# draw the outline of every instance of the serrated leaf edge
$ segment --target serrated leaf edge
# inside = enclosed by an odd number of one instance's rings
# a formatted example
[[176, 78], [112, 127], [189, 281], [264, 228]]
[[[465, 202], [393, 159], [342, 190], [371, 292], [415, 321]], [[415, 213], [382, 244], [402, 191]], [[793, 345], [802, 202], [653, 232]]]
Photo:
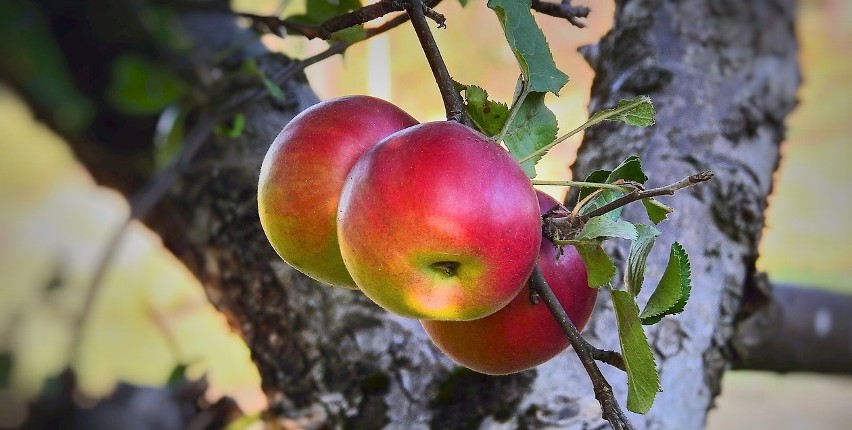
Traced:
[[[674, 208], [670, 207], [655, 199], [652, 198], [642, 199], [642, 203], [648, 216], [650, 221], [655, 224], [658, 224], [667, 219], [669, 215], [674, 212]], [[652, 205], [656, 205], [655, 207], [662, 209], [665, 213], [662, 218], [656, 220], [652, 217], [651, 212], [648, 207]]]
[[[477, 118], [471, 114], [471, 110], [476, 108], [471, 107], [470, 102], [470, 89], [473, 88], [481, 91], [484, 95], [484, 104], [491, 103], [504, 107], [503, 108], [509, 109], [507, 103], [489, 99], [489, 94], [483, 87], [476, 85], [467, 85], [456, 83], [458, 91], [464, 91], [464, 107], [468, 114], [468, 118], [472, 121], [476, 129], [486, 135], [485, 125], [477, 122]], [[510, 118], [507, 117], [507, 123]], [[497, 135], [489, 136], [490, 137], [494, 137]], [[505, 129], [505, 122], [504, 127]]]
[[654, 291], [646, 304], [646, 307], [640, 315], [640, 319], [643, 325], [650, 325], [661, 321], [664, 316], [677, 314], [683, 311], [691, 293], [691, 263], [689, 262], [688, 255], [680, 243], [674, 242], [672, 246], [670, 261], [667, 267], [671, 264], [672, 259], [676, 260], [676, 264], [680, 272], [678, 275], [680, 282], [680, 292], [679, 299], [666, 309], [661, 311], [648, 312], [648, 306], [652, 301], [658, 290]]

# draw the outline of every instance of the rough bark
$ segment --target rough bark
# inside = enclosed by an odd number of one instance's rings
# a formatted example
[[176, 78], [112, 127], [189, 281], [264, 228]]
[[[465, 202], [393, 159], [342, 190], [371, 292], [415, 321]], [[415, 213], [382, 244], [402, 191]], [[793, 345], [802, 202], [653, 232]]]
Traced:
[[[573, 171], [582, 178], [594, 169], [610, 166], [631, 154], [639, 154], [654, 186], [669, 183], [700, 170], [711, 169], [717, 174], [711, 182], [677, 195], [671, 203], [678, 209], [663, 226], [660, 241], [665, 244], [678, 240], [690, 254], [693, 276], [692, 296], [685, 312], [647, 330], [661, 375], [662, 390], [648, 415], [631, 417], [637, 428], [701, 429], [731, 355], [729, 344], [743, 304], [746, 285], [751, 283], [767, 197], [772, 188], [772, 175], [779, 161], [779, 147], [784, 135], [784, 119], [794, 106], [800, 79], [796, 61], [797, 48], [793, 27], [793, 0], [750, 2], [688, 1], [619, 1], [613, 30], [597, 45], [583, 50], [596, 72], [590, 111], [636, 94], [649, 94], [657, 109], [657, 125], [643, 130], [610, 124], [588, 131]], [[592, 342], [611, 348], [617, 346], [611, 308], [605, 305], [587, 332]], [[649, 258], [648, 278], [653, 281], [661, 275], [669, 254], [659, 251]], [[613, 384], [623, 397], [626, 391], [623, 376], [611, 371]], [[634, 207], [625, 214], [639, 220], [646, 217]], [[566, 397], [579, 397], [578, 390], [562, 390]], [[624, 247], [616, 250], [617, 255], [626, 255]], [[650, 291], [644, 291], [639, 300], [646, 299]]]

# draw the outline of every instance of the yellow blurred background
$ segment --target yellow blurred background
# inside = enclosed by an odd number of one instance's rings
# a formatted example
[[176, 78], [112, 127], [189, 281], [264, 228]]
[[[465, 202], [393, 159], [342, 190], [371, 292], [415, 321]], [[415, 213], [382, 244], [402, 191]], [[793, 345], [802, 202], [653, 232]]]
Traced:
[[[34, 120], [31, 112], [10, 89], [0, 86], [0, 353], [12, 353], [11, 391], [31, 397], [39, 392], [46, 378], [57, 375], [69, 362], [79, 377], [80, 388], [93, 397], [108, 394], [117, 381], [151, 385], [163, 384], [177, 363], [189, 363], [189, 377], [208, 375], [212, 399], [224, 393], [235, 397], [247, 412], [264, 407], [258, 377], [244, 345], [207, 301], [201, 286], [150, 230], [138, 223], [131, 224], [111, 264], [83, 330], [79, 347], [72, 348], [79, 312], [108, 238], [127, 219], [128, 203], [118, 194], [95, 184], [61, 139]], [[850, 113], [852, 62], [852, 6], [841, 0], [821, 1], [802, 1], [797, 21], [804, 81], [800, 94], [801, 103], [789, 120], [789, 132], [762, 242], [759, 266], [775, 280], [802, 283], [852, 294], [852, 201], [847, 190], [852, 174], [843, 164], [852, 161]], [[372, 94], [392, 101], [422, 121], [440, 119], [444, 111], [438, 93], [411, 29], [406, 26], [354, 46], [345, 54], [308, 68], [309, 81], [322, 99], [349, 94]], [[774, 428], [832, 428], [852, 422], [852, 381], [848, 378], [758, 375], [739, 372], [726, 375], [719, 409], [710, 414], [709, 428], [765, 428], [767, 413], [780, 421]], [[441, 6], [449, 28], [434, 31], [453, 78], [463, 83], [482, 85], [496, 100], [509, 101], [519, 71], [496, 19], [481, 0], [472, 0], [465, 10], [452, 0]], [[562, 133], [585, 120], [592, 73], [575, 49], [598, 39], [612, 23], [612, 4], [594, 4], [588, 29], [576, 29], [550, 17], [539, 17], [558, 64], [572, 78], [560, 96], [546, 100], [559, 119]], [[538, 166], [539, 179], [568, 179], [580, 135], [551, 151]], [[301, 58], [323, 50], [326, 42], [266, 37], [264, 41], [271, 48]], [[278, 7], [279, 0], [235, 0], [236, 9], [269, 15]], [[787, 407], [816, 397], [820, 400], [815, 408]], [[550, 187], [546, 191], [560, 198], [565, 190]], [[0, 401], [8, 400], [9, 393], [0, 391]]]

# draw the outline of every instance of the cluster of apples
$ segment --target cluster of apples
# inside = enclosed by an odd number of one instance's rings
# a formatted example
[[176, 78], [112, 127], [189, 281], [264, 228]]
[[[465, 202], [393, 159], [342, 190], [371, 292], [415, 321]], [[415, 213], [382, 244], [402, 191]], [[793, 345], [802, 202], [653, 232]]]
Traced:
[[567, 246], [560, 255], [555, 246], [541, 235], [541, 214], [559, 204], [553, 198], [535, 190], [519, 164], [497, 143], [461, 123], [440, 121], [421, 124], [393, 104], [370, 96], [346, 96], [322, 102], [300, 113], [281, 130], [266, 155], [259, 175], [258, 204], [261, 224], [273, 248], [291, 266], [317, 280], [333, 286], [359, 289], [378, 305], [400, 316], [419, 319], [431, 340], [455, 362], [485, 374], [509, 374], [539, 365], [570, 345], [546, 307], [532, 296], [526, 282], [536, 263], [575, 325], [582, 329], [593, 310], [597, 290], [588, 287], [586, 269], [575, 249]]

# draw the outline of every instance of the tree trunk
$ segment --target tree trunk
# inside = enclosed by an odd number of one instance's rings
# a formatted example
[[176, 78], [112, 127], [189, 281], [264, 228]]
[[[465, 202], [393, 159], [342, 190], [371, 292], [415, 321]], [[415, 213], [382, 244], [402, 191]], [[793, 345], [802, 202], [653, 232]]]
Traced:
[[[625, 1], [618, 4], [613, 30], [597, 45], [583, 50], [596, 72], [590, 109], [614, 105], [619, 99], [638, 94], [650, 94], [657, 110], [657, 125], [644, 130], [613, 124], [588, 131], [574, 167], [575, 176], [583, 177], [596, 168], [611, 167], [630, 154], [639, 154], [654, 186], [666, 184], [701, 170], [712, 169], [717, 175], [712, 181], [675, 197], [669, 202], [678, 209], [662, 227], [661, 243], [681, 242], [690, 255], [692, 271], [692, 297], [683, 313], [647, 330], [661, 375], [662, 390], [648, 415], [631, 417], [638, 428], [701, 429], [731, 358], [730, 342], [744, 302], [745, 291], [754, 285], [754, 268], [767, 196], [772, 188], [772, 176], [779, 162], [779, 147], [784, 135], [784, 119], [794, 106], [800, 78], [797, 63], [797, 46], [793, 28], [794, 4], [791, 0], [751, 2], [688, 1]], [[611, 308], [605, 305], [587, 332], [593, 342], [610, 348], [618, 346]], [[669, 254], [658, 251], [649, 258], [648, 278], [659, 279]], [[611, 381], [623, 400], [626, 386], [622, 375], [610, 370]], [[625, 214], [639, 220], [648, 218], [632, 207]], [[627, 255], [623, 246], [618, 255]]]

